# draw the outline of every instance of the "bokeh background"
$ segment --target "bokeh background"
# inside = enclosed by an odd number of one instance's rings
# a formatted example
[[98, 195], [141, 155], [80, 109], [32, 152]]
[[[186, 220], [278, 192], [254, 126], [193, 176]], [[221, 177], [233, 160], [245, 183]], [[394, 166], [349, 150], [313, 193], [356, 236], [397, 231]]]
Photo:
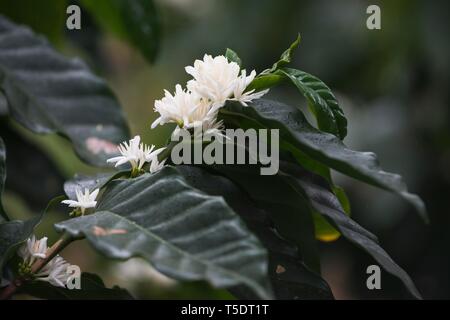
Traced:
[[[132, 133], [141, 134], [147, 143], [162, 145], [170, 133], [165, 128], [149, 129], [154, 116], [153, 101], [162, 97], [164, 88], [171, 90], [178, 83], [184, 84], [188, 77], [183, 68], [205, 53], [223, 54], [227, 46], [239, 53], [246, 68], [260, 71], [271, 65], [300, 32], [303, 38], [292, 65], [319, 77], [333, 89], [349, 121], [349, 133], [345, 143], [353, 149], [377, 152], [384, 169], [402, 174], [411, 191], [419, 194], [426, 202], [432, 222], [425, 226], [411, 208], [399, 198], [338, 175], [336, 179], [348, 192], [352, 206], [352, 215], [355, 220], [379, 236], [383, 247], [411, 275], [425, 299], [450, 299], [450, 160], [449, 55], [450, 5], [448, 1], [403, 0], [389, 1], [335, 0], [156, 0], [163, 31], [158, 56], [154, 64], [150, 64], [131, 46], [111, 34], [101, 31], [87, 11], [82, 10], [82, 29], [72, 31], [46, 28], [45, 22], [54, 19], [65, 19], [65, 7], [74, 1], [48, 0], [39, 2], [47, 11], [33, 9], [32, 1], [1, 0], [0, 11], [20, 22], [29, 23], [39, 32], [44, 32], [58, 49], [69, 56], [78, 56], [84, 59], [96, 73], [107, 79], [125, 110]], [[7, 211], [16, 218], [25, 218], [43, 210], [48, 200], [62, 193], [62, 183], [77, 172], [89, 174], [98, 171], [78, 161], [67, 141], [57, 136], [35, 136], [21, 129], [13, 123], [0, 120], [0, 134], [6, 142], [8, 154], [8, 178], [4, 200]], [[138, 259], [122, 262], [109, 262], [95, 252], [83, 241], [78, 241], [62, 253], [66, 259], [79, 264], [82, 270], [101, 274], [108, 285], [118, 284], [129, 289], [139, 298], [232, 298], [226, 291], [214, 289], [203, 283], [178, 283], [162, 276]], [[399, 281], [382, 271], [382, 290], [369, 291], [366, 287], [366, 267], [375, 262], [362, 251], [341, 239], [321, 245], [323, 274], [338, 299], [408, 298]], [[381, 6], [382, 30], [367, 30], [366, 25], [366, 8], [370, 3]], [[292, 88], [276, 88], [268, 95], [291, 104], [305, 105], [303, 98]], [[53, 241], [57, 236], [51, 225], [68, 213], [55, 211], [40, 225], [38, 233], [49, 234]], [[19, 12], [11, 6], [11, 2], [24, 2]], [[36, 154], [33, 158], [23, 156], [30, 150]]]

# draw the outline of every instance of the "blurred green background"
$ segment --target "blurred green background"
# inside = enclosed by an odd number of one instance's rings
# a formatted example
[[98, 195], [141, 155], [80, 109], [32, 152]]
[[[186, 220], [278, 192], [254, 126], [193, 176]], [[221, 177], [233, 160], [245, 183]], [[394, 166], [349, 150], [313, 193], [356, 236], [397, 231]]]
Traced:
[[[125, 110], [132, 133], [142, 135], [146, 143], [162, 145], [170, 134], [169, 128], [149, 129], [155, 115], [152, 110], [154, 100], [162, 97], [165, 88], [171, 91], [177, 83], [184, 84], [188, 78], [183, 68], [205, 54], [223, 54], [228, 46], [239, 53], [246, 68], [260, 71], [271, 65], [300, 31], [302, 40], [292, 65], [319, 77], [333, 89], [349, 121], [349, 133], [345, 143], [353, 149], [377, 152], [384, 169], [402, 174], [411, 191], [419, 194], [427, 204], [432, 224], [426, 226], [416, 216], [410, 207], [394, 196], [337, 175], [336, 180], [348, 191], [354, 219], [378, 235], [384, 248], [411, 275], [425, 299], [450, 299], [450, 213], [448, 207], [450, 188], [449, 40], [448, 42], [450, 2], [407, 0], [386, 1], [340, 0], [160, 0], [156, 1], [162, 32], [160, 47], [155, 64], [150, 64], [133, 46], [100, 28], [82, 6], [81, 30], [68, 31], [65, 27], [65, 7], [78, 1], [47, 0], [38, 2], [1, 0], [0, 11], [17, 21], [31, 24], [36, 31], [46, 34], [59, 50], [70, 56], [78, 56], [85, 60], [96, 73], [107, 79]], [[98, 171], [78, 161], [67, 141], [57, 136], [35, 136], [10, 123], [0, 122], [0, 136], [4, 137], [8, 153], [8, 180], [4, 197], [6, 210], [16, 218], [24, 218], [43, 209], [48, 200], [62, 193], [62, 182], [77, 173], [92, 173]], [[98, 272], [108, 285], [118, 284], [129, 289], [139, 298], [231, 298], [225, 291], [213, 289], [202, 283], [179, 284], [162, 276], [139, 260], [110, 263], [90, 249], [87, 243], [81, 241], [70, 246], [63, 254], [66, 259], [79, 265], [83, 271]], [[366, 269], [374, 260], [340, 238], [337, 242], [321, 244], [323, 273], [337, 299], [382, 298], [400, 298], [407, 297], [401, 284], [386, 273], [382, 273], [382, 290], [369, 291], [366, 287]], [[276, 88], [267, 95], [292, 104], [305, 104], [294, 88]], [[382, 30], [367, 30], [366, 25], [368, 4], [378, 4], [381, 9]], [[66, 212], [54, 211], [39, 228], [39, 234], [49, 234], [52, 240], [57, 238], [51, 224], [63, 218]], [[35, 151], [36, 157], [23, 159], [24, 149]]]

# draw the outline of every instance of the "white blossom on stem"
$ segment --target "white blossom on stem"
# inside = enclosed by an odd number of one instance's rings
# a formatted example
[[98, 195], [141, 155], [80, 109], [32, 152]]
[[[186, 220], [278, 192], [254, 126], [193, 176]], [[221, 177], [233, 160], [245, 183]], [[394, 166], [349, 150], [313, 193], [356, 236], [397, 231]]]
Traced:
[[269, 91], [269, 89], [264, 90], [257, 92], [253, 89], [249, 91], [245, 90], [254, 79], [257, 73], [253, 70], [248, 77], [246, 74], [246, 70], [242, 70], [241, 76], [237, 79], [234, 87], [232, 100], [240, 102], [244, 106], [248, 106], [247, 102], [248, 103], [256, 99], [259, 99]]
[[155, 101], [154, 110], [161, 115], [153, 122], [151, 127], [154, 128], [158, 125], [162, 125], [166, 123], [176, 123], [179, 128], [190, 129], [212, 121], [216, 118], [216, 110], [209, 101], [194, 93], [182, 89], [181, 85], [177, 84], [173, 95], [165, 89], [165, 96], [160, 100]]
[[188, 81], [187, 86], [190, 91], [196, 93], [202, 97], [211, 101], [214, 107], [219, 108], [223, 106], [227, 100], [235, 100], [241, 102], [246, 107], [247, 103], [264, 95], [268, 90], [254, 93], [254, 90], [248, 92], [244, 92], [248, 86], [254, 79], [257, 71], [253, 70], [248, 77], [245, 70], [241, 71], [239, 66], [236, 62], [231, 62], [223, 55], [214, 57], [205, 54], [203, 60], [196, 60], [193, 66], [187, 66], [185, 69], [188, 74], [192, 75], [193, 80]]
[[19, 271], [23, 276], [30, 277], [35, 280], [45, 281], [48, 282], [54, 286], [64, 287], [69, 277], [66, 269], [71, 265], [58, 255], [45, 264], [39, 271], [34, 274], [31, 273], [31, 266], [39, 259], [45, 259], [48, 251], [47, 240], [47, 236], [37, 240], [34, 234], [18, 249], [18, 255], [22, 258], [22, 262], [19, 266]]
[[80, 187], [75, 190], [76, 194], [77, 200], [64, 200], [60, 203], [66, 204], [70, 207], [79, 209], [82, 216], [83, 215], [85, 214], [86, 209], [90, 208], [94, 208], [98, 204], [97, 203], [96, 199], [99, 192], [98, 188], [90, 192], [88, 188], [84, 188], [84, 193]]

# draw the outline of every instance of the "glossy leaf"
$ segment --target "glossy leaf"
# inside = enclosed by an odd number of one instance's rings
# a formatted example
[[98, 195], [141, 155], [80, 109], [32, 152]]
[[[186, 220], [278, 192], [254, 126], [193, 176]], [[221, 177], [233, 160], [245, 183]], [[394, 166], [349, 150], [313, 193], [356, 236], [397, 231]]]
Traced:
[[261, 91], [263, 90], [272, 88], [282, 83], [286, 80], [285, 76], [278, 74], [270, 73], [268, 74], [262, 74], [257, 76], [249, 85], [246, 90], [249, 91], [253, 90], [257, 91]]
[[21, 288], [19, 293], [28, 294], [41, 299], [58, 300], [129, 300], [133, 299], [129, 292], [119, 287], [107, 288], [101, 278], [95, 274], [87, 273], [81, 273], [81, 289], [70, 289], [53, 286], [47, 282], [41, 281], [34, 281], [26, 284]]
[[134, 179], [120, 179], [110, 182], [104, 192], [94, 214], [61, 222], [56, 225], [57, 230], [67, 232], [76, 237], [85, 237], [95, 248], [110, 258], [125, 259], [135, 256], [141, 256], [151, 263], [156, 269], [170, 277], [182, 280], [205, 280], [217, 287], [231, 287], [243, 284], [261, 298], [271, 298], [270, 286], [266, 278], [267, 270], [267, 255], [266, 251], [245, 225], [221, 197], [210, 196], [190, 186], [173, 167], [167, 167], [155, 174], [146, 174]]
[[[329, 242], [337, 240], [340, 236], [340, 232], [337, 230], [318, 213], [314, 213], [315, 233], [318, 239], [325, 242]], [[332, 187], [333, 192], [337, 198], [344, 212], [349, 217], [351, 212], [349, 200], [343, 189], [337, 186]]]
[[8, 104], [6, 98], [0, 89], [0, 117], [8, 114]]
[[318, 130], [309, 124], [301, 111], [295, 108], [282, 103], [263, 99], [252, 102], [247, 108], [232, 102], [220, 110], [221, 118], [227, 122], [231, 122], [244, 127], [280, 129], [280, 139], [286, 144], [301, 151], [309, 157], [342, 173], [369, 184], [396, 193], [413, 205], [423, 219], [428, 220], [424, 203], [417, 195], [409, 193], [405, 184], [399, 175], [383, 171], [379, 165], [376, 155], [371, 152], [360, 152], [349, 149], [340, 139], [333, 135]]
[[2, 196], [5, 182], [6, 178], [6, 151], [4, 143], [1, 137], [0, 138], [0, 222], [5, 221], [3, 220], [8, 220], [8, 218], [4, 210], [2, 203]]
[[309, 199], [312, 207], [321, 214], [335, 227], [341, 232], [343, 236], [353, 243], [367, 252], [387, 271], [400, 279], [412, 295], [417, 298], [422, 298], [408, 274], [394, 262], [388, 254], [379, 246], [377, 238], [348, 217], [344, 212], [337, 198], [331, 190], [327, 181], [321, 177], [307, 171], [295, 164], [283, 161], [280, 165], [280, 172], [292, 186]]
[[114, 33], [127, 41], [138, 49], [139, 49], [143, 56], [151, 62], [155, 59], [158, 50], [160, 39], [160, 26], [159, 17], [155, 6], [153, 0], [82, 0], [83, 7], [87, 9], [99, 23], [102, 27]]
[[11, 126], [6, 123], [0, 125], [0, 136], [4, 138], [8, 156], [8, 160], [6, 164], [7, 173], [10, 178], [6, 182], [5, 188], [21, 197], [32, 211], [36, 213], [41, 211], [55, 195], [63, 193], [63, 188], [64, 178], [56, 163], [35, 144], [26, 139], [16, 130]]
[[242, 62], [240, 58], [236, 52], [231, 49], [227, 48], [225, 56], [228, 60], [229, 62], [233, 62], [237, 63], [241, 68]]
[[13, 24], [4, 17], [0, 17], [0, 66], [1, 88], [7, 99], [10, 113], [13, 118], [32, 131], [39, 133], [59, 133], [70, 139], [80, 157], [90, 163], [97, 165], [105, 165], [105, 160], [115, 154], [117, 144], [129, 137], [128, 129], [121, 109], [116, 99], [104, 81], [92, 74], [85, 64], [76, 59], [69, 59], [56, 52], [46, 41], [32, 33], [28, 28]]
[[18, 220], [10, 221], [6, 221], [0, 222], [0, 270], [2, 270], [3, 266], [14, 253], [21, 244], [24, 241], [30, 237], [38, 223], [39, 223], [43, 215], [40, 215], [25, 221]]
[[[269, 255], [269, 277], [277, 299], [327, 299], [334, 298], [326, 281], [317, 274], [308, 269], [301, 260], [296, 246], [281, 237], [273, 228], [273, 224], [268, 213], [259, 207], [247, 196], [245, 192], [229, 179], [209, 172], [205, 169], [196, 167], [183, 165], [176, 168], [191, 185], [211, 195], [223, 196], [226, 201], [244, 220], [249, 228], [255, 233], [268, 251]], [[241, 299], [251, 299], [255, 296], [241, 288], [234, 288], [231, 292]]]
[[261, 176], [259, 166], [241, 165], [213, 165], [212, 168], [218, 173], [227, 177], [246, 192], [252, 200], [269, 213], [275, 227], [281, 236], [296, 245], [299, 249], [302, 255], [302, 259], [309, 268], [320, 273], [320, 259], [314, 233], [314, 226], [310, 208], [308, 202], [278, 175], [266, 176]]
[[101, 189], [106, 186], [109, 182], [122, 176], [127, 175], [130, 171], [118, 171], [120, 172], [105, 173], [101, 173], [93, 176], [77, 175], [72, 179], [65, 182], [64, 185], [64, 191], [66, 195], [67, 195], [69, 199], [76, 199], [76, 189], [79, 188], [83, 190], [86, 188], [92, 192], [93, 190], [98, 188]]
[[344, 139], [347, 133], [347, 120], [334, 95], [326, 84], [316, 77], [303, 71], [289, 68], [284, 68], [279, 71], [287, 77], [298, 89], [306, 99], [309, 107], [316, 119], [319, 129], [326, 132], [331, 133], [343, 139]]

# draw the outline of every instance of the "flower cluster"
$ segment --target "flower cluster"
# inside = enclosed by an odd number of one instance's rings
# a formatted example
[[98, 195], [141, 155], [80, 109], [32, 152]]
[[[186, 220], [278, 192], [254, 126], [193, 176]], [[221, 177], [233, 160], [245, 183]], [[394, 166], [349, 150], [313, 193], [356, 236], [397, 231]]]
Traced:
[[34, 262], [38, 259], [45, 259], [48, 250], [47, 243], [47, 237], [42, 238], [38, 241], [34, 235], [25, 242], [18, 250], [18, 255], [23, 259], [19, 266], [19, 273], [25, 277], [31, 277], [35, 280], [45, 281], [48, 282], [54, 286], [60, 287], [64, 287], [69, 277], [67, 270], [67, 268], [71, 265], [58, 255], [56, 256], [43, 266], [41, 270], [33, 274], [31, 272], [31, 268]]
[[173, 95], [166, 90], [165, 95], [161, 100], [155, 101], [154, 109], [160, 116], [153, 122], [152, 127], [153, 128], [160, 124], [171, 123], [177, 123], [177, 130], [182, 129], [189, 130], [201, 127], [202, 131], [207, 135], [220, 134], [222, 127], [222, 123], [217, 120], [217, 114], [219, 109], [225, 105], [226, 101], [231, 100], [237, 101], [246, 107], [248, 102], [261, 97], [269, 91], [267, 90], [256, 92], [253, 90], [245, 91], [256, 75], [254, 69], [248, 76], [245, 70], [241, 70], [237, 63], [228, 61], [225, 56], [217, 56], [205, 55], [203, 60], [196, 60], [193, 66], [187, 66], [184, 70], [194, 78], [187, 82], [187, 89], [183, 89], [181, 85], [177, 84]]
[[115, 163], [115, 167], [117, 167], [128, 162], [130, 163], [131, 167], [131, 175], [136, 176], [142, 173], [144, 164], [149, 162], [149, 171], [153, 173], [161, 169], [164, 165], [165, 161], [159, 162], [158, 155], [166, 148], [161, 148], [154, 150], [155, 146], [153, 145], [150, 147], [141, 142], [141, 138], [137, 135], [127, 143], [128, 142], [123, 142], [119, 147], [119, 151], [121, 155], [107, 160], [108, 163]]

